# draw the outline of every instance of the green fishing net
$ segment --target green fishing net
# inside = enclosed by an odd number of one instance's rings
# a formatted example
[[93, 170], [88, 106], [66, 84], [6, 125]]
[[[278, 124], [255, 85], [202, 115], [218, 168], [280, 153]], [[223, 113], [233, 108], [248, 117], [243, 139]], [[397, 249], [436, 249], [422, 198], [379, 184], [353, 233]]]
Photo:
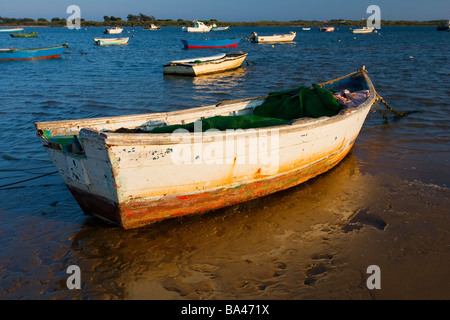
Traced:
[[[254, 108], [253, 115], [223, 116], [216, 116], [185, 124], [170, 125], [162, 127], [157, 127], [145, 132], [156, 133], [171, 133], [178, 129], [184, 129], [190, 132], [198, 131], [197, 126], [201, 125], [201, 132], [211, 129], [215, 129], [223, 131], [229, 129], [244, 129], [265, 127], [283, 125], [288, 123], [292, 120], [305, 117], [316, 118], [324, 116], [330, 117], [336, 115], [343, 108], [334, 97], [332, 91], [323, 88], [314, 83], [311, 87], [300, 87], [296, 89], [270, 93], [262, 104]], [[120, 128], [121, 132], [127, 129]], [[132, 132], [143, 132], [141, 130]]]

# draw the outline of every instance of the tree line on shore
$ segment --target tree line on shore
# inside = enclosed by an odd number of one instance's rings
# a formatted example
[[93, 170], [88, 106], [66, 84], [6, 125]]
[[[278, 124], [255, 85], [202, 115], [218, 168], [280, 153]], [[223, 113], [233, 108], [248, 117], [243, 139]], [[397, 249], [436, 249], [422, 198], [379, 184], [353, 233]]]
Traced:
[[[125, 20], [119, 17], [109, 16], [104, 16], [102, 21], [94, 21], [81, 19], [81, 27], [108, 27], [112, 26], [131, 27], [143, 27], [148, 26], [152, 23], [162, 27], [181, 27], [193, 25], [191, 20], [177, 19], [178, 20], [168, 19], [157, 19], [153, 16], [149, 16], [141, 13], [137, 15], [129, 14]], [[207, 24], [215, 24], [218, 26], [227, 26], [236, 27], [247, 26], [251, 27], [264, 26], [285, 26], [289, 27], [294, 26], [307, 26], [311, 27], [330, 26], [358, 26], [365, 25], [365, 20], [352, 20], [336, 19], [324, 21], [311, 20], [271, 21], [239, 22], [225, 22], [214, 19], [201, 20]], [[64, 18], [55, 17], [49, 20], [42, 18], [35, 19], [27, 18], [14, 18], [0, 17], [0, 26], [37, 26], [60, 27], [65, 27], [68, 21]], [[382, 20], [382, 26], [436, 26], [445, 24], [446, 20], [415, 21], [399, 20]]]

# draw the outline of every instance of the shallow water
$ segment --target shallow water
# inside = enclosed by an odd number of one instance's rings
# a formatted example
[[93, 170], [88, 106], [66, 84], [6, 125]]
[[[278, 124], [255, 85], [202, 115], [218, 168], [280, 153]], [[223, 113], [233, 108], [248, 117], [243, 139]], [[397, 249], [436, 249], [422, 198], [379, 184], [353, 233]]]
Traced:
[[[180, 28], [164, 28], [158, 32], [129, 28], [131, 40], [127, 46], [95, 47], [92, 38], [102, 34], [102, 28], [71, 30], [64, 28], [36, 28], [39, 38], [15, 39], [6, 34], [0, 37], [0, 47], [37, 47], [69, 43], [68, 51], [58, 60], [1, 63], [0, 158], [0, 299], [384, 299], [449, 299], [450, 204], [449, 123], [449, 33], [436, 31], [432, 28], [382, 28], [378, 34], [354, 35], [345, 27], [333, 33], [303, 31], [299, 28], [242, 28], [219, 33], [197, 35], [182, 33]], [[350, 155], [333, 170], [300, 186], [251, 202], [199, 216], [167, 221], [137, 230], [124, 231], [84, 215], [60, 178], [36, 136], [33, 122], [166, 111], [211, 104], [224, 100], [256, 96], [269, 92], [328, 80], [354, 71], [364, 64], [378, 92], [396, 110], [413, 112], [403, 119], [390, 115], [387, 125], [378, 113], [370, 113]], [[233, 72], [195, 78], [162, 76], [162, 64], [167, 61], [216, 54], [223, 50], [208, 49], [184, 50], [180, 40], [189, 37], [245, 37], [253, 31], [263, 34], [287, 32], [297, 30], [296, 42], [288, 44], [253, 44], [242, 39], [237, 49], [249, 53], [250, 63]], [[368, 290], [366, 267], [375, 264], [381, 268], [381, 290]], [[68, 290], [66, 268], [77, 264], [81, 271], [82, 290]]]

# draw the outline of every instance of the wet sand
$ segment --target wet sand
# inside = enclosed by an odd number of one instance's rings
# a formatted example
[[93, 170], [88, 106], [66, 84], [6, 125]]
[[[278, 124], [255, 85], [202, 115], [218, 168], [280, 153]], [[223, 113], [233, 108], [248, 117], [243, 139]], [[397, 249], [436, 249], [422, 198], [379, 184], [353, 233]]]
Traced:
[[[449, 190], [432, 185], [424, 185], [418, 182], [398, 181], [394, 178], [383, 176], [375, 177], [358, 172], [351, 156], [335, 170], [311, 182], [288, 191], [246, 204], [205, 219], [184, 222], [183, 230], [188, 237], [179, 239], [180, 252], [174, 256], [180, 263], [173, 264], [173, 260], [161, 265], [162, 274], [150, 272], [144, 274], [142, 279], [127, 287], [126, 297], [136, 299], [153, 299], [159, 297], [170, 299], [394, 299], [450, 299], [449, 283], [450, 241], [449, 233], [450, 219], [447, 208], [449, 204]], [[379, 265], [381, 272], [381, 289], [367, 289], [366, 281], [369, 276], [366, 272], [369, 265]]]
[[[355, 156], [351, 153], [333, 170], [300, 186], [240, 205], [197, 216], [171, 220], [139, 229], [126, 231], [106, 225], [96, 219], [80, 215], [80, 225], [53, 219], [47, 215], [43, 217], [33, 216], [27, 224], [17, 221], [14, 239], [2, 240], [2, 284], [0, 292], [0, 299], [85, 299], [220, 300], [224, 299], [277, 300], [305, 299], [450, 299], [450, 239], [449, 235], [450, 217], [448, 213], [450, 194], [448, 188], [399, 179], [394, 176], [377, 175], [361, 172]], [[81, 290], [68, 290], [66, 284], [66, 267], [75, 264], [81, 268]], [[381, 273], [381, 289], [367, 289], [366, 280], [371, 275], [366, 272], [370, 265], [379, 265]]]

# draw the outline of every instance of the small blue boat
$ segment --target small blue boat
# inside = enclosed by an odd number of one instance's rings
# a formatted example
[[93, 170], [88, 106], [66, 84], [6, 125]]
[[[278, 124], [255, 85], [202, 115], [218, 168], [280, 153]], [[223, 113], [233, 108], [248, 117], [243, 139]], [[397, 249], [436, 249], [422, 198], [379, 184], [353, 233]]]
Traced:
[[0, 61], [22, 60], [39, 59], [49, 59], [60, 58], [61, 55], [65, 50], [68, 46], [67, 44], [62, 44], [64, 45], [53, 47], [40, 48], [26, 49], [17, 49], [13, 48], [7, 49], [0, 49]]
[[202, 39], [198, 40], [194, 39], [184, 40], [180, 40], [183, 42], [184, 48], [209, 48], [230, 47], [236, 47], [240, 41], [240, 38], [234, 38], [232, 39]]

